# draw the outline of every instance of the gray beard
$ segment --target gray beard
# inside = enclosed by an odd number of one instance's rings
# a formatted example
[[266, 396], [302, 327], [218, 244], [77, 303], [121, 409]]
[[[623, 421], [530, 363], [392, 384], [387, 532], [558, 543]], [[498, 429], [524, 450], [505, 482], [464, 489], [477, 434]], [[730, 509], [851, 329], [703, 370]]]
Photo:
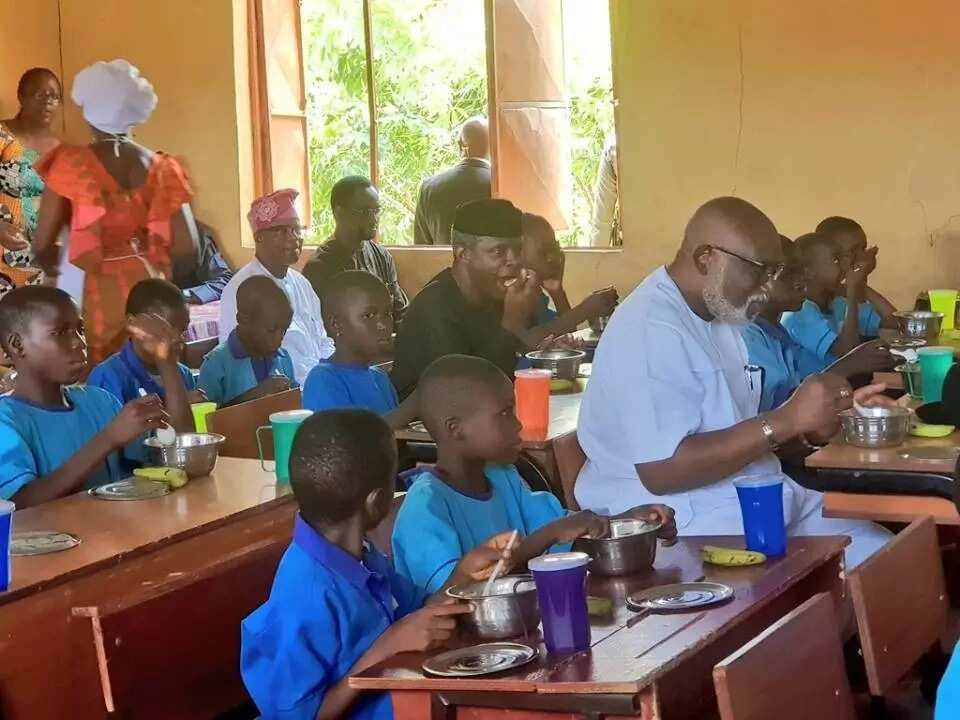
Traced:
[[[740, 306], [736, 306], [727, 299], [723, 292], [724, 272], [722, 268], [720, 273], [710, 278], [702, 293], [703, 300], [708, 310], [715, 320], [721, 323], [737, 326], [745, 326], [752, 322], [759, 313], [759, 309], [767, 302], [768, 298], [766, 292], [759, 292], [752, 295]], [[751, 312], [751, 307], [757, 307], [757, 311]]]

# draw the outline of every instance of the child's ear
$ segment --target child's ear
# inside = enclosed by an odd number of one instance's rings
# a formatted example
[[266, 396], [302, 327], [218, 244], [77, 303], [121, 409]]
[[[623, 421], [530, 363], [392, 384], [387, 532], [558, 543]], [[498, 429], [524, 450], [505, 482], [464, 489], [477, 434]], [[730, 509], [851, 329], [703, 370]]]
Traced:
[[329, 327], [325, 327], [328, 333], [331, 337], [335, 337], [341, 334], [342, 330], [342, 325], [338, 315], [332, 315], [329, 320]]
[[369, 528], [373, 528], [380, 523], [389, 511], [393, 495], [381, 487], [370, 492], [365, 499], [364, 504], [365, 525]]
[[462, 423], [459, 417], [451, 416], [452, 417], [445, 418], [442, 425], [449, 437], [459, 441], [464, 439], [464, 435]]
[[19, 333], [10, 333], [4, 340], [4, 349], [7, 355], [12, 359], [16, 357], [24, 357], [22, 337]]

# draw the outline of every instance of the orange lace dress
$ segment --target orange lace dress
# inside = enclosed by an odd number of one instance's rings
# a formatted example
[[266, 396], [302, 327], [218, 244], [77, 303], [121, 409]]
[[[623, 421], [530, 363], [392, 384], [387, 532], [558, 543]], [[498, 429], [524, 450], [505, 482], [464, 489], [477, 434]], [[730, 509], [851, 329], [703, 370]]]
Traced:
[[125, 304], [130, 291], [137, 282], [152, 277], [171, 277], [172, 216], [191, 198], [191, 190], [183, 169], [173, 157], [158, 152], [154, 156], [145, 181], [141, 186], [128, 190], [122, 189], [89, 147], [61, 145], [44, 156], [35, 168], [49, 188], [71, 202], [69, 261], [84, 271], [83, 314], [91, 363], [98, 363], [120, 349], [125, 339]]

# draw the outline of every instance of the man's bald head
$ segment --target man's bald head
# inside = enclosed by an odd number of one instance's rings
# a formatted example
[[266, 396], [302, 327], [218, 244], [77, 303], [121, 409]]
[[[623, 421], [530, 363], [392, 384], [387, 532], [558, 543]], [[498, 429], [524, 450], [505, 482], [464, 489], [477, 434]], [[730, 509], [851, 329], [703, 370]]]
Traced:
[[711, 245], [766, 261], [777, 262], [781, 261], [780, 237], [773, 223], [759, 208], [744, 200], [734, 197], [719, 197], [707, 202], [696, 211], [688, 223], [684, 234], [683, 249], [688, 254], [694, 253], [700, 246]]
[[481, 116], [475, 116], [466, 120], [460, 128], [459, 139], [459, 144], [464, 157], [481, 158], [487, 159], [489, 153], [489, 133], [487, 119]]

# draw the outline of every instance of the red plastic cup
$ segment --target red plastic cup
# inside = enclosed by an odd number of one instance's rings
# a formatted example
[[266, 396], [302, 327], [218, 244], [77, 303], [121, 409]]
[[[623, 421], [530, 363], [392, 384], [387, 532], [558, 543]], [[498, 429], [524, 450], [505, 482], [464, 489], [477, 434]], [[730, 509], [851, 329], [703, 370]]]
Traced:
[[516, 414], [522, 425], [521, 433], [524, 439], [537, 439], [546, 437], [549, 424], [549, 408], [551, 371], [540, 369], [515, 370], [515, 396]]

